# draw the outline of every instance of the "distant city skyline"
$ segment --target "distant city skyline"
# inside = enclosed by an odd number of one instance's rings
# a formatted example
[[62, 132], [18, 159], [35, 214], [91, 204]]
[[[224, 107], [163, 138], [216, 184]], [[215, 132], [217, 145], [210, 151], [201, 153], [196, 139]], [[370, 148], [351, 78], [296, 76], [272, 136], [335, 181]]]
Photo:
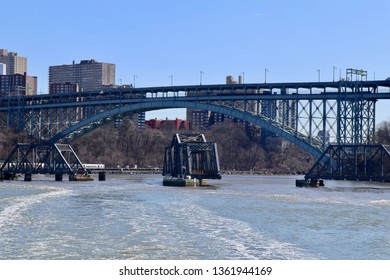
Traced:
[[[109, 4], [90, 0], [76, 1], [39, 0], [34, 2], [23, 0], [18, 2], [18, 21], [13, 21], [15, 13], [6, 13], [2, 15], [3, 22], [14, 22], [11, 26], [2, 30], [2, 41], [0, 47], [28, 58], [28, 75], [38, 76], [38, 93], [48, 93], [48, 71], [50, 66], [66, 64], [76, 61], [93, 59], [116, 64], [116, 84], [133, 84], [137, 87], [195, 84], [223, 84], [227, 75], [237, 77], [242, 74], [246, 83], [308, 81], [332, 81], [334, 76], [344, 75], [347, 68], [363, 69], [368, 72], [368, 80], [383, 80], [390, 76], [390, 38], [386, 36], [388, 28], [387, 18], [390, 10], [390, 2], [386, 0], [366, 1], [341, 1], [331, 0], [322, 2], [305, 0], [289, 1], [248, 0], [244, 1], [223, 0], [204, 1], [154, 0], [136, 1], [112, 0]], [[377, 105], [377, 121], [390, 120], [389, 102], [379, 101]], [[185, 118], [185, 110], [170, 110], [160, 113], [148, 113], [147, 117]], [[14, 4], [11, 0], [2, 3], [2, 9], [11, 10]], [[32, 32], [19, 33], [27, 27]]]

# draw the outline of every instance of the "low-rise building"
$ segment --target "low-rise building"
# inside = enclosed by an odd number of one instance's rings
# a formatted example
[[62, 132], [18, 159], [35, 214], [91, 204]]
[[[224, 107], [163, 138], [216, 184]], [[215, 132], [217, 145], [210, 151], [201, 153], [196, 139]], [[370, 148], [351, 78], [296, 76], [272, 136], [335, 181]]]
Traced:
[[80, 91], [80, 87], [79, 84], [76, 83], [76, 84], [68, 82], [66, 83], [54, 83], [50, 84], [49, 92], [52, 94], [67, 93], [78, 92]]
[[25, 73], [24, 75], [19, 74], [7, 75], [0, 75], [0, 96], [14, 96], [33, 95], [37, 94], [37, 77], [33, 76], [29, 76]]
[[145, 121], [145, 125], [153, 129], [160, 129], [164, 127], [171, 127], [176, 129], [177, 130], [189, 130], [189, 121], [185, 120], [177, 119], [177, 118], [174, 120], [167, 120], [169, 119], [164, 120], [152, 119]]

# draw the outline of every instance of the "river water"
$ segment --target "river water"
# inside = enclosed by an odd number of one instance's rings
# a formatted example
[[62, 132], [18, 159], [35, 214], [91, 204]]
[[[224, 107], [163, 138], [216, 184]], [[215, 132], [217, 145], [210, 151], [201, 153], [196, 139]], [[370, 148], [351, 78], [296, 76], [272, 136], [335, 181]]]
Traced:
[[75, 259], [79, 260], [92, 259], [224, 259], [390, 259], [390, 189], [390, 185], [357, 182], [327, 181], [325, 187], [316, 189], [296, 188], [294, 176], [224, 176], [222, 180], [209, 181], [214, 186], [192, 188], [162, 187], [162, 176], [156, 175], [108, 175], [105, 182], [55, 182], [53, 177], [33, 177], [33, 182], [15, 181], [0, 182], [0, 259]]

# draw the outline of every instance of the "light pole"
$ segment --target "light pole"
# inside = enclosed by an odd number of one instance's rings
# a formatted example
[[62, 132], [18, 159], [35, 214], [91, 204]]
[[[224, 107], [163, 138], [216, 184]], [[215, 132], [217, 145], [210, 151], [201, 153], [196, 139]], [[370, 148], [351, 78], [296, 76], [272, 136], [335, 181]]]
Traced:
[[171, 86], [173, 86], [173, 75], [170, 75], [169, 77], [171, 81]]
[[136, 84], [136, 78], [138, 78], [138, 76], [134, 74], [133, 79], [133, 88], [135, 88]]
[[204, 73], [203, 71], [200, 71], [200, 85], [202, 85], [202, 80]]
[[267, 83], [267, 72], [269, 71], [266, 67], [265, 69], [265, 83]]
[[333, 82], [335, 82], [335, 72], [337, 69], [337, 67], [333, 66]]
[[317, 70], [318, 74], [318, 82], [320, 82], [320, 69]]

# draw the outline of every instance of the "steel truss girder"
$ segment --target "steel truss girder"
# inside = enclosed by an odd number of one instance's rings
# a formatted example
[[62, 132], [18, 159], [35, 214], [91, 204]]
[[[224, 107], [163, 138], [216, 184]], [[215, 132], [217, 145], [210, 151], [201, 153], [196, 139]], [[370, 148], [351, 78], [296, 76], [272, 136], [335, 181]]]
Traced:
[[216, 103], [220, 106], [236, 109], [267, 118], [281, 125], [285, 129], [295, 130], [295, 134], [299, 133], [307, 136], [310, 142], [321, 141], [324, 149], [331, 143], [346, 144], [367, 144], [372, 143], [375, 130], [375, 108], [376, 100], [352, 99], [354, 100], [328, 99], [323, 99], [293, 100], [259, 100], [255, 106], [251, 100], [247, 106], [245, 100], [241, 104], [237, 102], [233, 103], [233, 107], [230, 102]]
[[79, 173], [86, 174], [87, 172], [80, 160], [70, 145], [64, 144], [50, 144], [46, 143], [44, 144], [17, 144], [6, 160], [2, 165], [0, 169], [1, 173], [16, 174], [20, 173], [25, 174], [75, 174]]
[[316, 163], [305, 176], [306, 180], [320, 179], [343, 180], [377, 181], [383, 181], [390, 182], [390, 155], [389, 150], [390, 146], [378, 145], [330, 145]]
[[348, 99], [350, 100], [339, 100], [339, 107], [340, 113], [339, 122], [340, 120], [339, 131], [338, 144], [368, 144], [372, 143], [375, 131], [375, 106], [376, 100]]

